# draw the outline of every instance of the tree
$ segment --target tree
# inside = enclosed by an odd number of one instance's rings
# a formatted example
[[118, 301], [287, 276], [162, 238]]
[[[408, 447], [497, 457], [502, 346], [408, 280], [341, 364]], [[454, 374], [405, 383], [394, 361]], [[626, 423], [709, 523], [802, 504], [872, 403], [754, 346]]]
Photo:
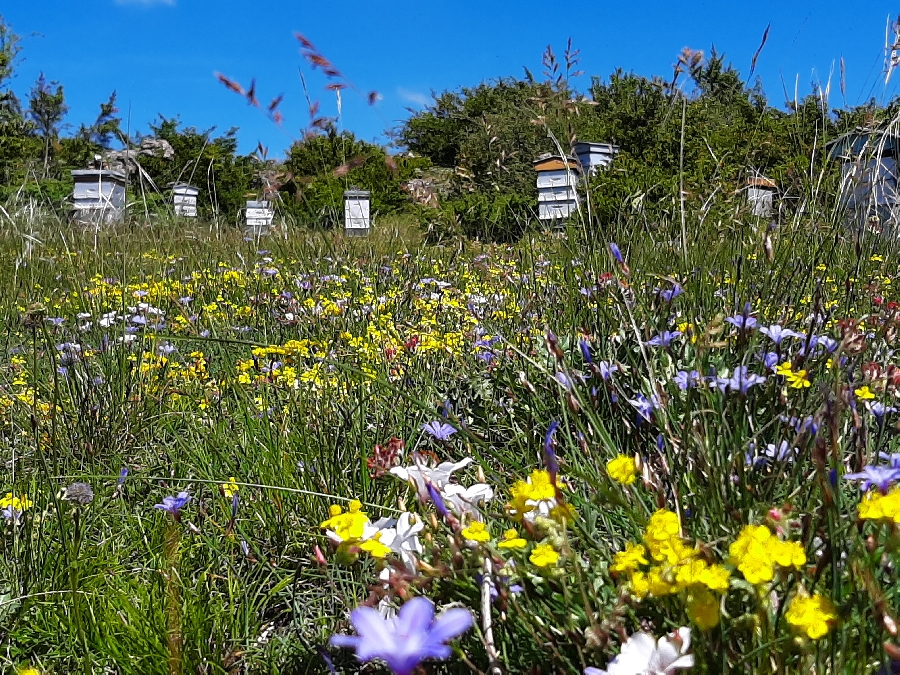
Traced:
[[384, 148], [358, 139], [349, 131], [338, 132], [333, 124], [327, 124], [320, 133], [311, 134], [292, 145], [283, 166], [281, 193], [285, 210], [303, 224], [318, 227], [334, 227], [340, 222], [343, 206], [343, 191], [353, 186], [371, 191], [371, 209], [382, 214], [399, 210], [410, 203], [410, 197], [402, 190], [402, 183], [413, 177], [415, 169], [431, 166], [427, 158], [389, 157]]
[[21, 49], [20, 44], [20, 38], [16, 35], [5, 21], [0, 14], [0, 94], [6, 86], [6, 81], [11, 77], [16, 58]]
[[48, 171], [51, 145], [58, 137], [61, 127], [61, 123], [68, 111], [68, 107], [65, 103], [63, 88], [58, 82], [53, 81], [48, 83], [42, 72], [30, 92], [29, 101], [28, 117], [35, 125], [37, 131], [44, 142], [43, 169], [44, 178]]

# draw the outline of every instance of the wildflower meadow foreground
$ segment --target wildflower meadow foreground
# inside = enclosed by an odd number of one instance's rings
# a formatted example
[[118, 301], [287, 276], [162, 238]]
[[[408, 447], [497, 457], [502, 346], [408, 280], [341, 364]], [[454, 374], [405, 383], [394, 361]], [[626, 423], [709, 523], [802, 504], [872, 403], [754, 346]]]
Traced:
[[698, 226], [687, 244], [662, 231], [532, 235], [514, 246], [409, 246], [397, 240], [345, 241], [339, 236], [295, 233], [250, 242], [195, 226], [43, 238], [42, 248], [25, 255], [14, 228], [1, 237], [3, 351], [0, 355], [0, 527], [0, 662], [4, 673], [171, 673], [429, 672], [479, 673], [891, 673], [900, 666], [898, 557], [900, 513], [898, 258], [891, 242], [796, 220], [728, 233]]

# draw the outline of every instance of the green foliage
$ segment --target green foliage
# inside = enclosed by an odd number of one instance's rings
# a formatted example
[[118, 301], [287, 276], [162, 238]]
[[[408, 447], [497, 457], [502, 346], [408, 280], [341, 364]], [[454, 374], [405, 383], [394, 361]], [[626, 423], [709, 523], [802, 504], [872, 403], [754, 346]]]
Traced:
[[6, 81], [11, 77], [15, 61], [21, 49], [19, 36], [14, 33], [11, 28], [5, 21], [2, 15], [0, 15], [0, 94], [3, 94], [2, 90], [6, 85]]
[[339, 226], [343, 218], [343, 191], [354, 186], [371, 191], [371, 210], [374, 217], [397, 212], [408, 206], [411, 201], [401, 185], [414, 176], [416, 170], [430, 167], [428, 159], [403, 157], [388, 157], [384, 148], [358, 139], [349, 131], [339, 132], [329, 124], [323, 133], [311, 134], [291, 146], [288, 157], [284, 164], [285, 178], [281, 191], [284, 210], [305, 226], [329, 228]]
[[68, 111], [68, 107], [65, 103], [63, 86], [54, 81], [48, 83], [42, 71], [30, 92], [27, 118], [34, 123], [35, 129], [43, 141], [44, 148], [43, 159], [43, 177], [47, 177], [51, 155], [51, 148], [55, 148], [55, 142], [58, 138], [62, 122]]
[[[237, 155], [237, 128], [232, 128], [219, 136], [214, 136], [215, 127], [201, 132], [194, 127], [183, 128], [180, 119], [161, 116], [156, 122], [150, 124], [151, 136], [166, 141], [173, 147], [174, 158], [166, 159], [161, 156], [139, 156], [140, 164], [161, 191], [166, 191], [167, 186], [176, 182], [189, 183], [201, 189], [198, 198], [198, 210], [201, 217], [210, 217], [214, 214], [223, 214], [226, 218], [233, 217], [244, 206], [247, 199], [253, 197], [258, 178], [259, 163], [252, 158]], [[157, 202], [163, 209], [171, 209], [169, 198]]]
[[488, 241], [516, 241], [537, 222], [537, 201], [534, 196], [502, 193], [486, 194], [478, 192], [470, 192], [446, 201], [438, 209], [421, 207], [418, 212], [419, 221], [423, 226], [428, 240], [434, 242], [460, 237]]

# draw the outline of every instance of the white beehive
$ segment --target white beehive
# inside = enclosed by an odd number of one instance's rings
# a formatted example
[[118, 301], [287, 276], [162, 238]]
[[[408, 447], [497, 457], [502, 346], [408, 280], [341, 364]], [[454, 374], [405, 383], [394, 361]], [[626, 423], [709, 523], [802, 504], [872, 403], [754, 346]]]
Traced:
[[579, 142], [574, 145], [573, 151], [580, 162], [584, 176], [593, 175], [600, 169], [608, 167], [612, 162], [614, 158], [619, 151], [619, 147], [614, 145], [605, 143]]
[[189, 184], [178, 183], [172, 186], [174, 212], [176, 216], [188, 217], [193, 218], [197, 217], [197, 201], [199, 189]]
[[559, 220], [567, 218], [578, 209], [578, 200], [577, 187], [581, 173], [581, 165], [575, 158], [556, 155], [544, 155], [533, 163], [537, 174], [538, 206], [538, 215], [540, 220]]
[[77, 222], [88, 224], [112, 223], [122, 220], [125, 208], [125, 188], [126, 178], [124, 173], [105, 169], [71, 170], [74, 182], [73, 193], [73, 219]]
[[369, 191], [356, 189], [349, 189], [344, 192], [344, 232], [350, 236], [367, 236], [370, 231], [370, 199], [371, 195]]
[[862, 223], [876, 221], [881, 227], [889, 223], [895, 226], [900, 218], [900, 192], [898, 192], [897, 163], [900, 158], [900, 133], [887, 131], [858, 128], [826, 144], [828, 156], [841, 162], [841, 202], [848, 210], [852, 219]]
[[774, 181], [763, 176], [754, 176], [747, 180], [747, 198], [750, 205], [752, 214], [758, 217], [768, 217], [773, 213], [774, 196], [777, 189], [777, 185]]
[[267, 232], [274, 220], [274, 210], [270, 202], [266, 201], [256, 201], [252, 200], [246, 202], [245, 215], [246, 229], [258, 234]]

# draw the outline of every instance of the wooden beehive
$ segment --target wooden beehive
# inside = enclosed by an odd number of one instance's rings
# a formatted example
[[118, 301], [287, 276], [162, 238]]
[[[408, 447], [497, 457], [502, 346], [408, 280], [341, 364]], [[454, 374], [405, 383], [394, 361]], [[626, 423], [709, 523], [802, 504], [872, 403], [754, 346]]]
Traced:
[[619, 147], [615, 145], [605, 143], [583, 142], [574, 144], [573, 151], [581, 166], [583, 175], [594, 175], [598, 169], [607, 168], [612, 162], [614, 158], [619, 151]]
[[274, 209], [269, 201], [263, 201], [251, 200], [246, 202], [245, 215], [245, 219], [247, 230], [257, 234], [263, 234], [267, 232], [272, 225], [274, 218]]
[[758, 217], [770, 217], [773, 211], [774, 197], [778, 185], [772, 180], [763, 176], [755, 176], [748, 179], [747, 184], [747, 198], [750, 205], [752, 214]]
[[369, 191], [356, 189], [348, 189], [343, 193], [344, 199], [344, 232], [350, 236], [367, 236], [370, 231], [370, 199], [371, 195]]
[[577, 187], [581, 174], [581, 166], [577, 159], [568, 156], [552, 155], [545, 155], [534, 161], [534, 167], [537, 173], [537, 182], [539, 219], [547, 221], [560, 220], [567, 218], [578, 209], [578, 200]]
[[841, 204], [847, 208], [850, 218], [859, 222], [896, 223], [900, 214], [900, 198], [897, 175], [900, 152], [900, 133], [894, 131], [876, 130], [859, 127], [826, 144], [826, 149], [829, 158], [839, 160], [842, 178], [840, 196]]
[[72, 199], [74, 204], [72, 216], [74, 221], [86, 224], [114, 223], [122, 220], [125, 209], [125, 191], [126, 177], [124, 173], [105, 169], [71, 170], [74, 182]]
[[172, 186], [174, 212], [176, 216], [193, 218], [197, 217], [197, 201], [199, 189], [188, 184], [181, 183], [177, 183]]

